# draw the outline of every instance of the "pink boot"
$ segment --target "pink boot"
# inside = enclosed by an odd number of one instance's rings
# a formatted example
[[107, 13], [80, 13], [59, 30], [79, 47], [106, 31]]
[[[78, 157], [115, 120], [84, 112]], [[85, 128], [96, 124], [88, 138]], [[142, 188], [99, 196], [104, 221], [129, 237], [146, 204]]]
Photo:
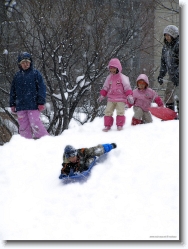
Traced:
[[116, 118], [116, 122], [117, 128], [119, 131], [123, 129], [123, 125], [125, 124], [125, 116], [120, 116], [119, 114]]
[[133, 117], [132, 120], [131, 126], [132, 125], [142, 124], [143, 123], [142, 120], [137, 119]]
[[105, 128], [102, 130], [106, 132], [110, 130], [112, 125], [113, 125], [113, 117], [111, 116], [104, 116], [104, 124]]

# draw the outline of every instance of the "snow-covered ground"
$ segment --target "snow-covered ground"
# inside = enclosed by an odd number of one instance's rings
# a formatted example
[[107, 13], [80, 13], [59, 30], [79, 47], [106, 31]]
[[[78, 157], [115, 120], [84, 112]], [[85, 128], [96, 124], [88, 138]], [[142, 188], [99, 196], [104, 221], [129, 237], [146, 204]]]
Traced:
[[[109, 133], [102, 132], [103, 124], [103, 118], [96, 118], [92, 123], [88, 123], [82, 126], [72, 121], [69, 128], [57, 137], [48, 136], [37, 140], [28, 140], [18, 135], [14, 135], [10, 142], [0, 147], [0, 186], [1, 190], [0, 201], [0, 235], [1, 240], [179, 240], [179, 121], [175, 120], [163, 122], [153, 116], [154, 122], [150, 124], [130, 126], [133, 113], [132, 108], [126, 112], [127, 121], [123, 131], [117, 131], [115, 125]], [[92, 170], [91, 176], [85, 184], [76, 183], [65, 185], [58, 179], [60, 172], [64, 147], [69, 143], [77, 148], [94, 146], [100, 144], [113, 142], [117, 143], [117, 148], [108, 153], [106, 160], [96, 165]]]

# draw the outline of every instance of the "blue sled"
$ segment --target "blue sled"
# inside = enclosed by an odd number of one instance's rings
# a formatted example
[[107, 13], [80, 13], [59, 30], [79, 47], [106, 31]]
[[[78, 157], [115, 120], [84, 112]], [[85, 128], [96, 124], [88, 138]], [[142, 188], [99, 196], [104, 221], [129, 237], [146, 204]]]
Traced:
[[101, 162], [106, 158], [106, 154], [102, 155], [104, 156], [98, 157], [94, 157], [94, 161], [90, 164], [89, 168], [85, 171], [80, 172], [80, 173], [69, 175], [65, 175], [61, 174], [58, 178], [62, 180], [64, 184], [78, 182], [82, 183], [86, 181], [90, 175], [91, 171], [91, 169], [98, 163], [96, 162]]

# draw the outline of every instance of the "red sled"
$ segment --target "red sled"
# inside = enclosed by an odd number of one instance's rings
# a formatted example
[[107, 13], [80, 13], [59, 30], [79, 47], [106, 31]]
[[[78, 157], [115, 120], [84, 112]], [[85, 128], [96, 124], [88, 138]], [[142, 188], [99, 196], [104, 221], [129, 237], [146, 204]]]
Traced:
[[177, 113], [174, 111], [168, 108], [164, 107], [150, 107], [149, 110], [153, 116], [154, 115], [156, 117], [161, 119], [165, 121], [172, 120], [176, 119], [177, 117]]

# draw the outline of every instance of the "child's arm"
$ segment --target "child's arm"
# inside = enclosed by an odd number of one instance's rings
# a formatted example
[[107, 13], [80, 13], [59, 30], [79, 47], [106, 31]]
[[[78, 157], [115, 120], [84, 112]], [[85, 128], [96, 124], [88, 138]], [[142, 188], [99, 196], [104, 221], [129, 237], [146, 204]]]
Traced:
[[158, 96], [154, 99], [155, 104], [156, 103], [160, 108], [160, 106], [164, 106], [162, 99]]
[[100, 95], [98, 99], [97, 100], [99, 103], [105, 98], [108, 92], [109, 86], [109, 77], [111, 76], [108, 76], [105, 81], [103, 87], [100, 91]]
[[37, 69], [36, 71], [36, 82], [38, 90], [37, 97], [37, 104], [40, 105], [44, 105], [46, 101], [45, 98], [46, 100], [46, 84], [45, 86], [43, 78], [41, 74]]
[[100, 92], [100, 93], [104, 98], [107, 94], [109, 89], [109, 81], [110, 75], [108, 75], [106, 79]]
[[133, 93], [132, 89], [130, 84], [129, 77], [125, 76], [126, 75], [121, 74], [122, 82], [124, 90], [125, 96], [126, 94], [128, 104], [132, 106], [134, 104]]

